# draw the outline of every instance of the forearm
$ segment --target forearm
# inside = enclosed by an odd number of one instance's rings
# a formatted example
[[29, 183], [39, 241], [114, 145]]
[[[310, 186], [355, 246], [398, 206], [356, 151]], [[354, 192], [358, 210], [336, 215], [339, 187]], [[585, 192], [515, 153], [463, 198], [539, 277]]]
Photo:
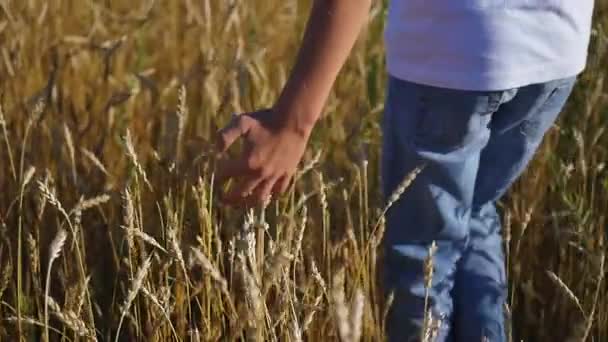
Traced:
[[339, 72], [346, 60], [366, 20], [372, 0], [316, 0], [313, 6], [297, 59], [289, 78], [277, 102], [275, 109], [283, 122], [305, 134], [309, 134], [320, 115], [323, 107]]

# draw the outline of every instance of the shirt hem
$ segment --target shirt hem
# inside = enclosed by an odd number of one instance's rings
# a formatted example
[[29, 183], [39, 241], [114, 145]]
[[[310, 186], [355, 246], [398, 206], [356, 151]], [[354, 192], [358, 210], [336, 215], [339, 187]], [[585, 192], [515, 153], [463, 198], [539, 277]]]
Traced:
[[497, 91], [522, 87], [533, 84], [543, 83], [559, 79], [573, 77], [578, 75], [585, 70], [586, 62], [565, 65], [562, 63], [546, 64], [533, 68], [527, 68], [514, 73], [513, 71], [483, 73], [472, 77], [476, 73], [451, 72], [432, 70], [425, 68], [416, 67], [400, 63], [398, 67], [392, 64], [388, 60], [387, 64], [388, 73], [395, 78], [411, 82], [430, 86], [453, 89], [472, 91]]

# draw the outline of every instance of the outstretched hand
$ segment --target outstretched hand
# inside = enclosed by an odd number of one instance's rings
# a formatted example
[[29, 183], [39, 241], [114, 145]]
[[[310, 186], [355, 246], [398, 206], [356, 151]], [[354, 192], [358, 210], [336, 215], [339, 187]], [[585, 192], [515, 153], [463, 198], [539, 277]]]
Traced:
[[219, 146], [223, 152], [241, 136], [244, 140], [244, 148], [241, 155], [234, 159], [223, 160], [219, 166], [220, 185], [228, 179], [232, 178], [236, 180], [236, 185], [224, 198], [228, 204], [243, 204], [254, 205], [267, 201], [273, 193], [278, 194], [286, 190], [304, 152], [312, 127], [320, 115], [337, 76], [368, 17], [372, 0], [341, 0], [339, 1], [315, 1], [312, 7], [307, 26], [297, 58], [290, 75], [273, 109], [240, 115], [234, 118], [229, 125], [220, 131]]
[[262, 204], [270, 200], [273, 194], [277, 195], [286, 191], [305, 150], [309, 136], [309, 132], [302, 132], [281, 123], [277, 115], [282, 115], [270, 109], [235, 116], [226, 127], [219, 131], [217, 144], [220, 151], [224, 153], [237, 139], [242, 138], [244, 143], [241, 155], [233, 159], [221, 159], [218, 168], [219, 184], [223, 185], [228, 179], [235, 179], [235, 184], [229, 192], [223, 196], [224, 203], [235, 205], [255, 205]]

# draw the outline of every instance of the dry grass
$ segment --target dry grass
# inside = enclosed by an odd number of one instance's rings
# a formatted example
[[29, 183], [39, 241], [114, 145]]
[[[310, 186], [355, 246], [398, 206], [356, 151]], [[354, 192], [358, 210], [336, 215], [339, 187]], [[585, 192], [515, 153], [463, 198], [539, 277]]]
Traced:
[[[369, 28], [346, 67], [327, 106], [327, 116], [316, 128], [298, 180], [288, 195], [264, 208], [243, 212], [218, 205], [210, 140], [213, 133], [229, 119], [231, 113], [271, 106], [287, 76], [308, 5], [307, 1], [117, 0], [106, 1], [0, 0], [0, 340], [40, 340], [48, 334], [51, 340], [151, 341], [248, 339], [277, 341], [382, 340], [387, 306], [380, 296], [376, 263], [382, 256], [378, 246], [384, 231], [383, 211], [388, 205], [380, 200], [378, 158], [384, 89], [382, 34], [384, 7], [378, 2], [371, 14]], [[608, 5], [598, 2], [592, 58], [558, 126], [551, 132], [531, 168], [503, 203], [510, 283], [509, 313], [514, 341], [608, 341], [608, 289], [605, 264], [608, 197], [607, 119]], [[427, 337], [434, 335], [433, 317], [428, 317]], [[407, 178], [396, 196], [407, 196]], [[56, 232], [66, 232], [53, 242]]]

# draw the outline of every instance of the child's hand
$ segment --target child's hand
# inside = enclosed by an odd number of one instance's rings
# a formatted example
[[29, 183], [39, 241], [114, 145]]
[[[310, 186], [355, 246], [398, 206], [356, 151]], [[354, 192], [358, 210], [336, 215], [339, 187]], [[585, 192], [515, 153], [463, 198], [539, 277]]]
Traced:
[[219, 146], [223, 152], [240, 137], [245, 138], [243, 154], [236, 159], [222, 161], [219, 170], [219, 185], [230, 178], [236, 179], [236, 186], [225, 197], [225, 202], [233, 204], [258, 204], [268, 200], [273, 193], [280, 193], [286, 190], [304, 152], [309, 135], [320, 114], [334, 82], [368, 16], [372, 0], [341, 0], [337, 1], [314, 1], [304, 37], [293, 69], [276, 103], [275, 109], [256, 112], [235, 117], [229, 125], [220, 131]]
[[254, 205], [263, 203], [269, 200], [272, 194], [279, 194], [286, 191], [302, 157], [309, 137], [309, 132], [301, 132], [285, 124], [280, 124], [277, 115], [282, 115], [272, 110], [264, 110], [235, 116], [229, 124], [218, 133], [218, 147], [223, 153], [241, 136], [244, 140], [244, 146], [242, 154], [236, 159], [225, 159], [220, 162], [218, 172], [220, 185], [230, 178], [235, 179], [236, 183], [230, 192], [223, 197], [225, 202], [230, 204]]

